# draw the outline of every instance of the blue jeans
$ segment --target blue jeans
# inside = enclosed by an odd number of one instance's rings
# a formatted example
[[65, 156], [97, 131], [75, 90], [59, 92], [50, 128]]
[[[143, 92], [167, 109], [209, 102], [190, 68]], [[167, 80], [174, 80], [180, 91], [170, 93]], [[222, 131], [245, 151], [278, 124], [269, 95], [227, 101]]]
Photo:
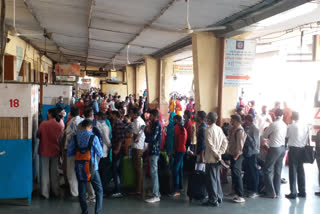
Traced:
[[112, 162], [112, 173], [115, 186], [114, 193], [121, 193], [122, 189], [121, 184], [121, 162], [122, 156], [120, 154], [114, 155], [113, 153]]
[[174, 179], [174, 187], [175, 192], [177, 192], [181, 189], [183, 189], [183, 159], [185, 152], [176, 152], [174, 155], [173, 173]]
[[149, 155], [150, 168], [150, 172], [152, 180], [153, 186], [153, 194], [155, 197], [159, 197], [159, 188], [158, 171], [158, 162], [159, 156], [155, 155], [151, 155], [150, 157]]
[[[98, 171], [95, 171], [91, 178], [91, 183], [95, 192], [96, 196], [95, 214], [101, 214], [102, 212], [103, 194], [103, 190], [101, 181], [100, 176]], [[79, 179], [78, 179], [79, 199], [80, 204], [82, 212], [82, 214], [88, 214], [88, 210], [86, 201], [87, 183], [86, 181], [79, 181]]]

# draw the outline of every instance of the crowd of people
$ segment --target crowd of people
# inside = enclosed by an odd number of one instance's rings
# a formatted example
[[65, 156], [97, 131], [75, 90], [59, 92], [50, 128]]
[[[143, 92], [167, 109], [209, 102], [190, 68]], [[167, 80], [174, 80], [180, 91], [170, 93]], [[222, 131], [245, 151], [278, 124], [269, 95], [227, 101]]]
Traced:
[[[191, 97], [182, 107], [180, 98], [172, 97], [168, 106], [169, 114], [168, 123], [164, 123], [160, 110], [148, 108], [146, 93], [137, 100], [134, 95], [127, 96], [123, 102], [118, 95], [113, 96], [93, 91], [90, 95], [83, 95], [73, 103], [66, 123], [64, 123], [65, 111], [61, 97], [56, 107], [48, 110], [48, 119], [40, 124], [37, 136], [40, 140], [39, 148], [40, 164], [41, 195], [48, 200], [51, 191], [56, 196], [61, 196], [61, 188], [58, 181], [58, 164], [62, 164], [63, 170], [70, 196], [79, 198], [81, 208], [83, 213], [88, 213], [87, 203], [96, 203], [95, 213], [102, 213], [103, 196], [108, 195], [108, 186], [113, 179], [114, 186], [111, 197], [123, 197], [125, 180], [133, 179], [135, 183], [129, 194], [141, 196], [143, 192], [143, 179], [145, 175], [151, 177], [152, 193], [146, 202], [153, 203], [160, 201], [160, 193], [167, 193], [173, 197], [178, 197], [185, 188], [183, 184], [183, 176], [196, 170], [202, 172], [205, 182], [194, 180], [188, 184], [200, 189], [202, 184], [206, 187], [203, 193], [203, 205], [210, 206], [219, 206], [223, 201], [223, 195], [221, 183], [226, 182], [227, 173], [231, 168], [232, 185], [234, 192], [233, 203], [245, 203], [245, 197], [255, 198], [260, 195], [269, 198], [278, 198], [280, 194], [280, 184], [286, 181], [280, 178], [287, 145], [289, 149], [289, 179], [291, 193], [285, 196], [290, 199], [306, 196], [303, 154], [305, 146], [309, 138], [309, 131], [308, 126], [300, 122], [298, 113], [291, 110], [285, 104], [282, 110], [278, 101], [273, 109], [268, 112], [266, 106], [262, 106], [262, 112], [258, 113], [255, 108], [255, 102], [251, 101], [245, 106], [241, 97], [236, 108], [235, 114], [231, 116], [230, 123], [225, 123], [221, 128], [217, 124], [218, 115], [214, 112], [194, 111], [194, 101]], [[129, 161], [133, 169], [133, 175], [128, 175], [126, 157], [131, 157]], [[320, 162], [320, 134], [318, 134], [317, 148], [318, 156], [317, 161]], [[188, 194], [191, 199], [193, 193], [188, 190]]]

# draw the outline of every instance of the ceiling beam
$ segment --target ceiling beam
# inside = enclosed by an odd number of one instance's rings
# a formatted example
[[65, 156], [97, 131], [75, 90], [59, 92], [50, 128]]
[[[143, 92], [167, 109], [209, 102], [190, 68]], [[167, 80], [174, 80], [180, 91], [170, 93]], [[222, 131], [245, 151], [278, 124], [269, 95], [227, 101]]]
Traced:
[[[26, 8], [32, 16], [42, 30], [43, 32], [45, 29], [44, 25], [43, 27], [42, 25], [38, 18], [37, 17], [34, 11], [31, 2], [30, 4], [30, 0], [24, 0], [24, 4]], [[59, 51], [60, 51], [58, 44], [52, 39], [53, 40], [51, 40]]]
[[115, 58], [116, 56], [117, 55], [123, 51], [127, 46], [131, 45], [131, 43], [135, 41], [144, 31], [152, 26], [165, 12], [169, 10], [169, 8], [177, 1], [175, 0], [171, 0], [165, 7], [161, 9], [159, 13], [154, 16], [148, 23], [144, 25], [142, 29], [130, 40], [127, 42], [125, 46], [118, 51], [119, 52], [112, 57]]
[[303, 4], [312, 1], [310, 0], [267, 0], [251, 7], [250, 7], [216, 23], [211, 26], [220, 25], [227, 25], [227, 29], [220, 31], [215, 34], [219, 37], [232, 37], [244, 33], [241, 29], [268, 18], [286, 11], [294, 8]]
[[97, 30], [102, 31], [115, 33], [124, 34], [131, 35], [135, 35], [135, 33], [131, 33], [118, 31], [111, 30], [102, 28], [91, 27], [92, 30]]
[[[208, 27], [223, 25], [227, 26], [226, 30], [215, 32], [216, 36], [229, 38], [242, 33], [240, 29], [265, 19], [286, 11], [293, 8], [311, 1], [309, 0], [266, 0], [253, 6], [243, 10], [235, 14], [224, 19], [209, 26]], [[165, 56], [173, 52], [192, 44], [191, 36], [188, 36], [163, 48], [151, 54], [154, 57], [160, 58]]]
[[[90, 40], [100, 42], [109, 43], [118, 44], [125, 45], [128, 43], [119, 42], [104, 40], [97, 39], [91, 38]], [[154, 49], [159, 50], [159, 48], [155, 47], [147, 46], [132, 44], [131, 46], [139, 47], [144, 48]]]
[[[95, 5], [95, 0], [90, 0], [89, 3], [89, 8], [88, 23], [87, 25], [88, 29], [88, 36], [87, 51], [87, 56], [86, 63], [88, 62], [89, 53], [90, 41], [90, 37], [91, 37], [90, 33], [90, 29], [92, 21], [92, 17], [93, 9]], [[86, 66], [86, 64], [84, 65]]]

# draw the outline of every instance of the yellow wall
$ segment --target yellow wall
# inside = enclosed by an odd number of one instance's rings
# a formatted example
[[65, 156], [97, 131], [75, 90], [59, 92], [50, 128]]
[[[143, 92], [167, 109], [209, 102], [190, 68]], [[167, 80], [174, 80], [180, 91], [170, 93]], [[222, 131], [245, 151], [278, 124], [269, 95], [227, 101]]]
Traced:
[[158, 98], [159, 100], [159, 95], [160, 79], [159, 81], [160, 75], [159, 76], [160, 71], [159, 67], [160, 68], [159, 64], [160, 64], [159, 60], [149, 56], [147, 56], [146, 58], [145, 56], [146, 70], [147, 83], [148, 93], [148, 102], [152, 104], [157, 104], [159, 103]]
[[168, 102], [170, 98], [169, 93], [170, 95], [170, 89], [171, 79], [173, 72], [173, 61], [174, 57], [169, 57], [162, 60], [161, 61], [161, 75], [160, 96], [160, 104], [168, 104]]
[[142, 96], [144, 91], [147, 87], [146, 86], [146, 70], [145, 65], [140, 65], [136, 67], [136, 91], [135, 93], [140, 96]]
[[208, 112], [214, 111], [217, 112], [218, 102], [218, 92], [219, 76], [220, 50], [221, 44], [220, 40], [215, 37], [214, 34], [206, 32], [202, 32], [200, 33], [194, 33], [192, 36], [193, 63], [194, 69], [195, 100], [195, 107], [197, 111], [202, 110]]
[[136, 82], [135, 84], [136, 80], [136, 70], [134, 66], [126, 66], [126, 72], [127, 82], [128, 94], [135, 94]]
[[127, 85], [119, 84], [102, 84], [102, 92], [107, 94], [112, 93], [113, 95], [113, 92], [118, 92], [118, 95], [122, 95], [121, 96], [123, 100], [127, 95], [128, 97], [127, 90]]
[[[24, 55], [24, 60], [30, 63], [31, 63], [31, 69], [34, 69], [41, 72], [48, 73], [48, 67], [52, 67], [52, 61], [48, 58], [44, 56], [40, 59], [40, 55], [39, 52], [30, 45], [23, 40], [21, 38], [12, 36], [8, 33], [8, 38], [10, 39], [10, 43], [7, 43], [5, 52], [6, 54], [16, 56], [16, 47], [18, 46], [23, 48], [25, 54]], [[43, 61], [45, 64], [45, 72], [43, 69], [42, 65]]]
[[238, 87], [230, 86], [225, 86], [223, 87], [222, 106], [222, 119], [230, 119], [230, 116], [236, 112], [234, 112], [238, 98]]

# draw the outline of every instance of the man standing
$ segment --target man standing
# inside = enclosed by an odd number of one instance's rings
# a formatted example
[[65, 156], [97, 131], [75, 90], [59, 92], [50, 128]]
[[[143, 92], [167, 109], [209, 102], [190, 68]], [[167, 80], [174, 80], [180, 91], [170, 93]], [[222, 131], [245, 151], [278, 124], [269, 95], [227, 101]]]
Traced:
[[265, 105], [263, 106], [262, 107], [262, 113], [258, 115], [257, 116], [255, 120], [255, 123], [258, 129], [259, 129], [260, 135], [262, 135], [265, 129], [266, 128], [272, 123], [272, 119], [270, 115], [270, 114], [267, 113], [267, 106]]
[[[78, 131], [78, 128], [79, 124], [84, 120], [78, 115], [80, 114], [80, 110], [76, 106], [72, 106], [70, 112], [71, 120], [67, 123], [67, 127], [65, 131], [66, 136], [65, 147], [65, 155], [67, 152], [67, 150], [69, 146], [70, 140], [71, 142], [72, 137], [76, 135]], [[67, 178], [69, 183], [70, 189], [70, 193], [72, 197], [78, 197], [78, 184], [75, 172], [75, 158], [76, 157], [72, 156], [66, 158], [67, 172]]]
[[[210, 112], [207, 116], [208, 127], [205, 131], [205, 154], [204, 159], [206, 166], [207, 180], [206, 184], [209, 197], [208, 201], [204, 203], [204, 205], [211, 206], [217, 206], [222, 203], [223, 195], [220, 179], [220, 165], [219, 161], [221, 160], [221, 155], [225, 153], [226, 149], [227, 149], [228, 141], [221, 128], [215, 124], [218, 117], [216, 113]], [[199, 111], [198, 115], [203, 115]], [[203, 160], [199, 161], [203, 162]]]
[[58, 101], [56, 104], [56, 108], [66, 109], [64, 108], [66, 107], [63, 101], [63, 97], [61, 96], [59, 96]]
[[93, 98], [92, 106], [94, 114], [95, 117], [99, 111], [99, 105], [97, 101], [98, 98], [97, 95], [93, 95], [92, 99]]
[[149, 199], [146, 200], [147, 203], [155, 203], [160, 201], [159, 194], [159, 190], [158, 169], [158, 161], [160, 153], [160, 146], [162, 138], [162, 130], [161, 125], [159, 119], [158, 121], [159, 114], [158, 110], [154, 109], [153, 109], [148, 113], [150, 113], [150, 117], [151, 125], [150, 130], [151, 131], [147, 132], [146, 141], [148, 144], [149, 151], [150, 171], [151, 176], [153, 185], [153, 197]]
[[[102, 214], [103, 194], [103, 190], [100, 177], [98, 170], [98, 165], [97, 156], [101, 158], [102, 156], [102, 148], [98, 139], [92, 132], [93, 124], [91, 120], [87, 119], [81, 122], [81, 126], [82, 130], [77, 136], [72, 137], [67, 153], [68, 156], [75, 156], [79, 149], [83, 150], [91, 146], [90, 150], [92, 166], [94, 167], [94, 171], [91, 175], [90, 183], [91, 183], [93, 187], [96, 194], [96, 199], [95, 214]], [[87, 179], [83, 178], [81, 173], [77, 173], [78, 184], [79, 190], [79, 199], [81, 208], [83, 214], [88, 214], [88, 210], [86, 201], [86, 197]], [[90, 141], [92, 137], [93, 135], [93, 141], [91, 141], [91, 145], [89, 145]]]
[[197, 116], [198, 127], [197, 136], [197, 145], [196, 149], [197, 159], [197, 163], [204, 163], [204, 157], [206, 146], [205, 142], [206, 136], [205, 137], [206, 131], [206, 130], [208, 127], [206, 123], [205, 122], [207, 114], [203, 111], [198, 111]]
[[[291, 193], [285, 196], [289, 199], [294, 199], [298, 196], [299, 197], [306, 197], [305, 186], [305, 174], [304, 170], [303, 163], [304, 148], [309, 137], [307, 125], [304, 124], [299, 121], [299, 116], [298, 112], [292, 112], [292, 116], [291, 118], [293, 122], [292, 124], [288, 126], [288, 130], [287, 135], [289, 151], [289, 175], [290, 189]], [[297, 194], [296, 184], [298, 180], [298, 187], [299, 193]]]
[[287, 133], [287, 125], [282, 121], [283, 112], [280, 108], [275, 111], [275, 121], [264, 131], [263, 138], [269, 139], [269, 149], [266, 158], [264, 171], [265, 181], [265, 185], [266, 197], [271, 198], [275, 198], [279, 197], [280, 193], [281, 178], [282, 164], [283, 159], [285, 155], [285, 140]]
[[111, 142], [112, 146], [112, 170], [113, 178], [115, 185], [114, 194], [113, 192], [112, 197], [118, 198], [123, 196], [121, 192], [121, 182], [120, 184], [121, 170], [120, 165], [122, 157], [123, 157], [125, 140], [125, 126], [121, 120], [120, 119], [120, 115], [119, 111], [112, 111], [113, 126], [112, 127], [112, 138]]
[[247, 137], [246, 142], [244, 146], [244, 151], [248, 151], [246, 152], [248, 153], [244, 154], [245, 158], [244, 163], [245, 161], [245, 175], [247, 183], [247, 187], [250, 192], [249, 195], [250, 198], [256, 198], [258, 195], [259, 178], [258, 171], [257, 155], [259, 154], [260, 150], [260, 134], [258, 129], [253, 123], [253, 116], [250, 114], [245, 117], [245, 124], [244, 126], [246, 131]]
[[230, 154], [231, 163], [232, 179], [232, 183], [233, 183], [236, 195], [233, 199], [233, 202], [238, 203], [243, 203], [245, 202], [243, 190], [242, 171], [242, 163], [244, 158], [242, 154], [244, 152], [242, 152], [244, 144], [246, 138], [246, 134], [241, 124], [242, 122], [241, 117], [238, 115], [232, 115], [231, 118], [231, 123], [233, 127], [232, 127], [229, 138], [228, 154]]
[[139, 115], [139, 109], [135, 107], [130, 109], [130, 115], [133, 120], [133, 124], [134, 142], [132, 145], [132, 157], [133, 163], [136, 173], [136, 192], [134, 192], [138, 195], [141, 195], [142, 191], [142, 183], [143, 173], [141, 163], [141, 159], [143, 154], [144, 148], [145, 137], [144, 130], [146, 126], [145, 122], [143, 120]]

